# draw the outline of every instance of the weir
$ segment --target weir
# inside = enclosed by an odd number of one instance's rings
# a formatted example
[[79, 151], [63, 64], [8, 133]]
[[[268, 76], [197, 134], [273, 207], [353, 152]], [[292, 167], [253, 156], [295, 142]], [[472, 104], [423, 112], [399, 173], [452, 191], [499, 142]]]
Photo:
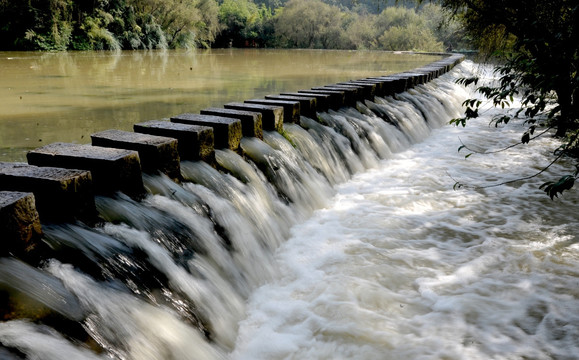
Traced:
[[[460, 99], [455, 99], [452, 70], [464, 57], [452, 55], [423, 67], [395, 75], [355, 80], [239, 102], [202, 110], [199, 114], [176, 114], [168, 121], [150, 121], [134, 125], [135, 133], [110, 130], [92, 135], [92, 145], [51, 144], [30, 152], [26, 163], [0, 163], [0, 231], [4, 258], [0, 259], [0, 287], [5, 295], [0, 301], [8, 328], [0, 326], [0, 339], [7, 355], [17, 359], [47, 351], [47, 346], [58, 354], [77, 354], [75, 358], [156, 359], [224, 358], [235, 344], [237, 322], [243, 318], [243, 304], [251, 290], [268, 281], [277, 271], [272, 253], [288, 236], [291, 227], [328, 202], [336, 185], [427, 136], [430, 131], [458, 115]], [[144, 326], [150, 321], [165, 329], [165, 333]]]

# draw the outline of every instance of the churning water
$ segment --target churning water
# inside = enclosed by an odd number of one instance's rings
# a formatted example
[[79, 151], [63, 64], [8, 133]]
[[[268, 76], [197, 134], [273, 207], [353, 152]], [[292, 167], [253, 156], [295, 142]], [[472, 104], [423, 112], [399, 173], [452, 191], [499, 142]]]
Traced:
[[[264, 140], [244, 139], [242, 145], [249, 161], [230, 151], [217, 151], [217, 161], [228, 172], [220, 172], [203, 163], [182, 163], [182, 172], [187, 181], [180, 185], [160, 176], [145, 179], [151, 193], [141, 204], [124, 197], [98, 199], [98, 208], [107, 225], [93, 229], [80, 225], [46, 228], [46, 241], [59, 251], [38, 270], [13, 259], [0, 260], [0, 279], [59, 316], [60, 321], [14, 319], [0, 323], [0, 357], [42, 359], [534, 359], [573, 359], [579, 352], [579, 284], [577, 232], [577, 196], [571, 193], [553, 202], [537, 188], [539, 184], [557, 176], [562, 164], [529, 181], [496, 187], [479, 187], [534, 173], [548, 163], [556, 141], [547, 137], [511, 151], [465, 157], [456, 151], [462, 142], [480, 151], [498, 149], [517, 141], [522, 130], [515, 125], [497, 129], [487, 126], [494, 109], [464, 129], [445, 126], [451, 118], [459, 116], [461, 101], [470, 95], [453, 80], [477, 69], [468, 61], [441, 78], [403, 94], [320, 115], [316, 121], [302, 117], [301, 126], [286, 124], [285, 134], [267, 133]], [[453, 191], [456, 179], [474, 187]]]

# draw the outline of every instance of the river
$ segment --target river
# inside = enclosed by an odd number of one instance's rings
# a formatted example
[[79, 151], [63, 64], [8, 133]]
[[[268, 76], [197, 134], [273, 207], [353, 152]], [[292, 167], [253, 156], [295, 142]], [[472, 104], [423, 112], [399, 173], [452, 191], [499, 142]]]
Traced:
[[436, 56], [369, 51], [275, 50], [271, 49], [215, 49], [187, 51], [172, 50], [158, 51], [79, 52], [0, 52], [0, 161], [24, 161], [27, 150], [54, 142], [90, 143], [90, 133], [109, 129], [132, 130], [132, 124], [149, 120], [166, 118], [185, 112], [197, 112], [201, 109], [261, 97], [286, 91], [294, 91], [353, 79], [391, 74], [415, 68], [441, 58]]
[[[124, 197], [96, 199], [100, 213], [107, 223], [94, 229], [78, 224], [45, 227], [46, 239], [54, 248], [67, 249], [37, 270], [5, 258], [0, 264], [0, 283], [17, 277], [19, 288], [80, 328], [56, 322], [45, 325], [17, 318], [0, 323], [0, 340], [13, 358], [58, 359], [268, 359], [574, 359], [579, 352], [578, 195], [572, 191], [552, 202], [537, 186], [564, 173], [564, 162], [528, 181], [490, 187], [502, 181], [533, 174], [549, 163], [557, 141], [547, 136], [507, 152], [470, 156], [457, 152], [461, 142], [480, 151], [499, 149], [518, 141], [523, 129], [515, 123], [497, 129], [487, 124], [496, 110], [488, 107], [483, 116], [463, 129], [447, 125], [450, 119], [460, 114], [461, 101], [472, 94], [454, 83], [456, 78], [486, 69], [466, 61], [449, 74], [392, 98], [384, 98], [321, 115], [317, 121], [301, 117], [301, 126], [286, 124], [285, 129], [290, 142], [275, 132], [266, 132], [263, 141], [247, 138], [241, 143], [249, 161], [230, 151], [216, 151], [217, 162], [229, 172], [224, 174], [202, 163], [182, 162], [183, 185], [158, 176], [144, 178], [151, 193], [141, 204]], [[455, 180], [469, 186], [454, 191]], [[376, 116], [375, 111], [387, 115], [388, 122]], [[40, 281], [46, 290], [36, 292]]]
[[[554, 202], [538, 188], [543, 182], [557, 179], [569, 170], [557, 165], [537, 178], [495, 187], [500, 182], [534, 174], [549, 163], [559, 143], [548, 136], [514, 150], [484, 155], [475, 154], [465, 159], [466, 152], [456, 152], [461, 143], [479, 151], [499, 150], [517, 142], [524, 130], [519, 123], [499, 128], [489, 125], [491, 117], [501, 111], [483, 105], [483, 117], [470, 123], [466, 128], [447, 126], [434, 130], [427, 139], [383, 161], [376, 167], [339, 186], [329, 206], [317, 212], [307, 221], [292, 228], [292, 236], [276, 253], [281, 269], [279, 278], [257, 290], [250, 298], [247, 318], [242, 323], [234, 359], [576, 359], [579, 352], [579, 249], [578, 196], [573, 190]], [[452, 190], [456, 179], [471, 189]], [[464, 64], [471, 70], [480, 70], [472, 64]]]

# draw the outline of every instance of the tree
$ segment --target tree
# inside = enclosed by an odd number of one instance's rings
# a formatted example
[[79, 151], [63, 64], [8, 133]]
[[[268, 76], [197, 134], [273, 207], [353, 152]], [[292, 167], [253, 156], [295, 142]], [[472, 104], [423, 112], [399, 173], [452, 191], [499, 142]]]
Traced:
[[275, 29], [283, 44], [288, 47], [309, 48], [335, 48], [339, 46], [340, 36], [342, 30], [341, 26], [342, 14], [339, 8], [326, 4], [319, 0], [290, 0], [277, 16], [277, 20]]
[[380, 32], [377, 34], [378, 42], [378, 48], [392, 51], [405, 50], [438, 51], [443, 51], [443, 46], [435, 37], [432, 31], [427, 25], [425, 19], [413, 10], [400, 7], [388, 7], [376, 18], [375, 27]]
[[210, 47], [220, 29], [217, 17], [218, 6], [215, 0], [95, 0], [91, 1], [71, 0], [0, 0], [0, 49], [15, 50], [19, 49], [44, 50], [139, 49]]
[[366, 13], [366, 14], [349, 13], [344, 18], [344, 24], [345, 30], [343, 35], [342, 46], [347, 49], [362, 50], [376, 49], [378, 47], [377, 40], [379, 35], [375, 25], [376, 21], [376, 15]]
[[44, 50], [65, 50], [70, 42], [73, 29], [72, 23], [73, 5], [73, 0], [52, 0], [48, 1], [36, 0], [31, 0], [24, 2], [13, 0], [0, 0], [0, 48], [9, 50], [38, 48]]
[[[521, 95], [523, 107], [514, 117], [524, 114], [527, 128], [521, 139], [521, 143], [532, 141], [535, 130], [540, 126], [555, 129], [555, 135], [564, 139], [562, 146], [555, 153], [556, 158], [569, 155], [577, 156], [579, 152], [579, 134], [578, 85], [577, 72], [579, 64], [579, 45], [578, 20], [579, 4], [575, 0], [442, 0], [439, 3], [463, 22], [469, 34], [478, 45], [501, 63], [497, 68], [500, 79], [497, 86], [481, 86], [477, 90], [498, 106], [511, 102], [514, 95]], [[571, 175], [566, 175], [557, 181], [544, 184], [545, 191], [552, 197], [572, 187], [577, 178], [578, 170]], [[467, 120], [478, 116], [478, 101], [468, 100], [464, 118], [452, 120], [456, 124], [465, 125]], [[505, 115], [494, 120], [496, 125], [509, 122], [513, 118]], [[464, 84], [477, 83], [477, 78], [463, 79]]]
[[221, 30], [221, 24], [219, 23], [218, 16], [219, 7], [215, 0], [199, 0], [196, 7], [200, 10], [201, 18], [197, 25], [197, 35], [196, 39], [198, 45], [202, 45], [203, 47], [208, 48], [215, 42], [217, 36]]
[[403, 26], [392, 26], [381, 35], [378, 39], [379, 47], [386, 50], [395, 51], [418, 50], [423, 51], [438, 52], [443, 50], [442, 43], [436, 40], [435, 36], [433, 34], [428, 28], [414, 24], [410, 24]]
[[[217, 14], [217, 5], [214, 0], [128, 0], [128, 5], [133, 8], [135, 12], [137, 25], [142, 29], [154, 29], [157, 25], [163, 31], [165, 40], [169, 47], [174, 48], [188, 48], [195, 47], [200, 44], [205, 44], [213, 42], [218, 29]], [[157, 32], [151, 32], [153, 35]]]
[[430, 29], [438, 41], [442, 42], [447, 50], [467, 50], [472, 48], [472, 46], [469, 35], [465, 33], [465, 30], [460, 21], [452, 17], [449, 11], [434, 3], [431, 3], [423, 5], [418, 12], [425, 21], [426, 26]]
[[245, 47], [252, 46], [256, 47], [261, 46], [265, 46], [273, 36], [273, 29], [272, 27], [273, 15], [270, 9], [263, 4], [259, 6], [252, 1], [248, 0], [224, 0], [219, 7], [219, 20], [223, 27], [223, 29], [217, 41], [218, 46], [224, 46]]
[[89, 48], [97, 50], [121, 50], [121, 44], [111, 31], [106, 28], [111, 23], [115, 21], [115, 19], [111, 14], [101, 10], [95, 12], [95, 16], [86, 16], [80, 29], [84, 30], [89, 44], [90, 44]]

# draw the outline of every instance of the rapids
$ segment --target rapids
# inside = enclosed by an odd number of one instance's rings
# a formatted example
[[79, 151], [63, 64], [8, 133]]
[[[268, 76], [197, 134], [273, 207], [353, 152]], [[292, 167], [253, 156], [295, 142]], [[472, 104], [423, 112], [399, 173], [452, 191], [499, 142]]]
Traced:
[[[202, 163], [182, 162], [183, 185], [158, 175], [144, 179], [150, 194], [140, 203], [123, 196], [97, 199], [98, 209], [106, 224], [92, 229], [82, 224], [46, 227], [45, 240], [58, 252], [38, 270], [15, 260], [1, 262], [0, 283], [17, 274], [23, 283], [17, 288], [63, 319], [58, 323], [19, 318], [0, 322], [0, 357], [10, 359], [438, 359], [572, 359], [579, 351], [578, 289], [577, 196], [572, 192], [552, 202], [537, 186], [562, 172], [562, 163], [532, 180], [496, 187], [453, 190], [455, 179], [470, 185], [487, 185], [534, 172], [547, 164], [556, 140], [546, 137], [511, 152], [469, 156], [456, 152], [462, 142], [480, 150], [504, 147], [520, 138], [521, 129], [514, 124], [498, 129], [487, 126], [494, 109], [463, 129], [446, 125], [450, 119], [460, 115], [460, 103], [470, 94], [453, 80], [479, 69], [466, 61], [450, 73], [402, 94], [319, 115], [318, 119], [302, 118], [300, 126], [286, 124], [284, 134], [266, 133], [263, 140], [242, 139], [246, 159], [230, 151], [217, 151], [216, 158], [225, 173]], [[42, 281], [46, 297], [34, 287]]]

